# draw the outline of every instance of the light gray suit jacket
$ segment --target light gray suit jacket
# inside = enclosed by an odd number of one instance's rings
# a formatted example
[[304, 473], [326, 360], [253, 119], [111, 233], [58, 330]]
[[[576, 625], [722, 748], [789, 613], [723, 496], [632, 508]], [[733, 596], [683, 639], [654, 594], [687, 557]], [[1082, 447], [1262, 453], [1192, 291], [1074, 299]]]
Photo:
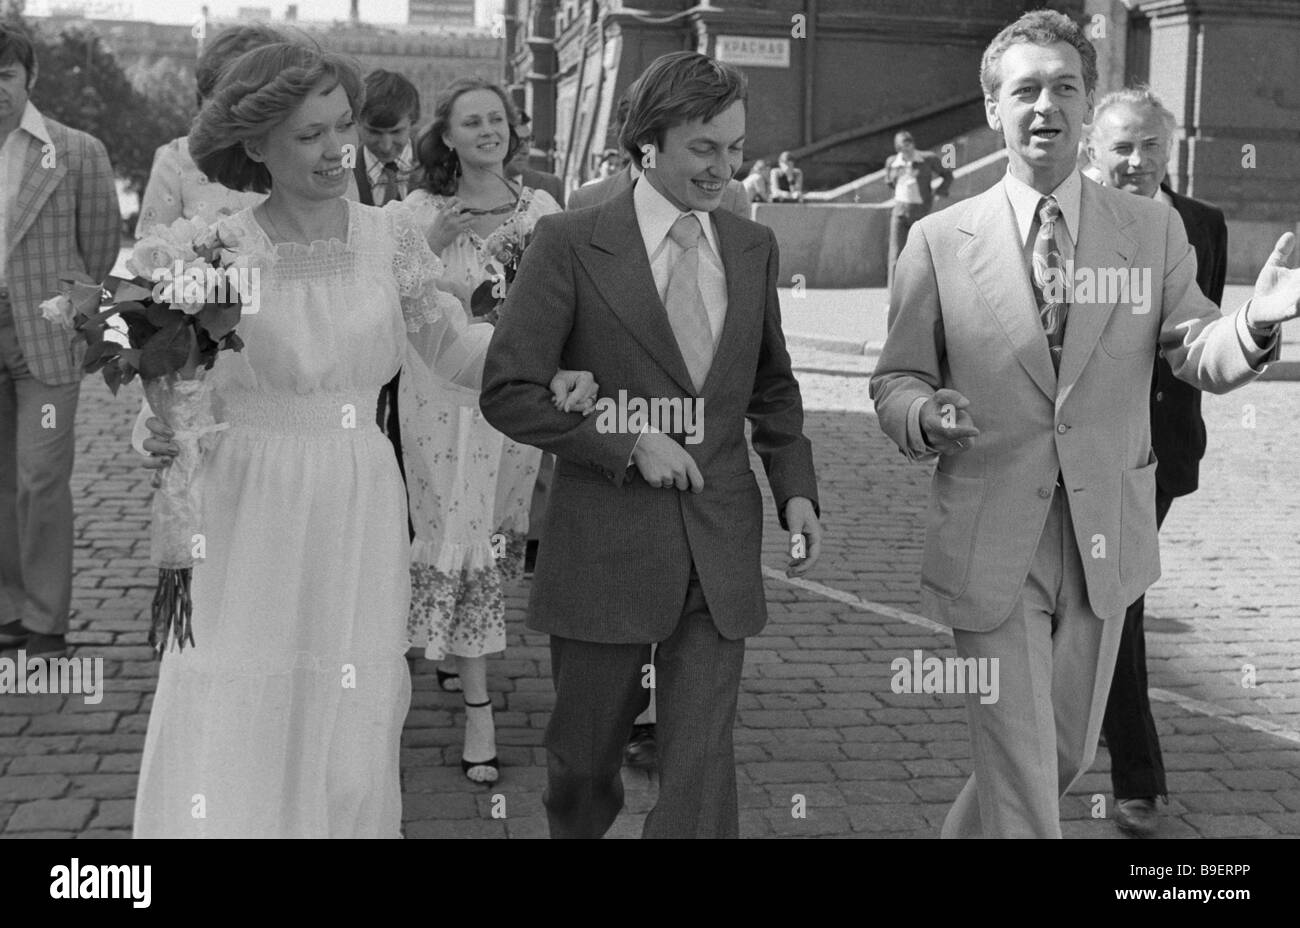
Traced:
[[1008, 619], [1022, 590], [1047, 515], [1059, 471], [1064, 480], [1092, 610], [1104, 618], [1118, 617], [1160, 574], [1155, 512], [1155, 457], [1151, 449], [1149, 391], [1155, 352], [1162, 349], [1176, 376], [1209, 392], [1223, 393], [1257, 376], [1242, 347], [1238, 313], [1226, 318], [1196, 285], [1196, 260], [1179, 217], [1163, 203], [1084, 182], [1074, 267], [1135, 270], [1150, 276], [1148, 312], [1128, 298], [1070, 306], [1059, 378], [1051, 362], [1012, 208], [1002, 184], [916, 223], [898, 263], [887, 340], [870, 386], [881, 427], [901, 448], [908, 449], [907, 412], [916, 399], [948, 386], [970, 399], [969, 414], [981, 432], [967, 452], [940, 457], [932, 483], [921, 577], [923, 607], [936, 620], [958, 629], [989, 631]]
[[[612, 199], [631, 187], [631, 176], [630, 167], [598, 182], [578, 188], [569, 195], [566, 208], [570, 210], [574, 210], [596, 205]], [[724, 190], [720, 207], [744, 219], [751, 219], [749, 194], [741, 182], [731, 179]]]

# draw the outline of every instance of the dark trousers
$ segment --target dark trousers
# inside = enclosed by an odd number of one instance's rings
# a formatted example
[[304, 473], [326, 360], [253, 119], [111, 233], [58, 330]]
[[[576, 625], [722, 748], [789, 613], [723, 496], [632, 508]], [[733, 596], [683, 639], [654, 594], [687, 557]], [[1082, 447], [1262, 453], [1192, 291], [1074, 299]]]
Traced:
[[[380, 390], [377, 405], [376, 418], [378, 426], [387, 436], [393, 446], [404, 487], [406, 483], [398, 407], [398, 394], [400, 379], [400, 372]], [[413, 525], [408, 512], [408, 532], [411, 539], [415, 537]]]
[[891, 213], [887, 285], [892, 290], [896, 262], [907, 241], [908, 233], [912, 225], [928, 213], [928, 207], [924, 204], [900, 204], [895, 204]]
[[[654, 658], [658, 718], [657, 733], [659, 788], [657, 804], [645, 820], [643, 838], [738, 837], [738, 803], [732, 733], [746, 642], [722, 638], [713, 623], [698, 580], [693, 574], [679, 623], [670, 637], [658, 644]], [[629, 730], [644, 701], [644, 666], [650, 662], [651, 644], [603, 644], [551, 636], [551, 653], [556, 702], [544, 739], [548, 757], [548, 784], [544, 797], [551, 838], [599, 838], [607, 832], [623, 805], [622, 761]]]
[[[1127, 610], [1103, 725], [1103, 731], [1111, 758], [1111, 775], [1114, 795], [1117, 800], [1167, 796], [1166, 775], [1156, 729], [1149, 702], [1144, 629], [1144, 596], [1138, 598]], [[1162, 524], [1174, 498], [1157, 489], [1156, 501], [1158, 526]]]

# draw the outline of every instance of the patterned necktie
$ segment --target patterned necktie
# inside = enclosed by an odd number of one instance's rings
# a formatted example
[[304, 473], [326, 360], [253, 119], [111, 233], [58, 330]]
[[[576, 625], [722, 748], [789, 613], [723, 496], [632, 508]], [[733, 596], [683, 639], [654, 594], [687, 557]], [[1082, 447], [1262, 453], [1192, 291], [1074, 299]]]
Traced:
[[664, 303], [672, 329], [696, 391], [701, 391], [708, 373], [714, 353], [714, 340], [707, 312], [698, 282], [699, 262], [699, 240], [703, 230], [698, 217], [693, 213], [685, 213], [675, 221], [668, 234], [669, 238], [682, 249], [682, 253], [671, 269]]
[[1061, 209], [1053, 196], [1040, 199], [1036, 217], [1037, 233], [1034, 237], [1031, 264], [1033, 284], [1054, 367], [1058, 373], [1068, 312], [1069, 276], [1072, 272], [1073, 249], [1067, 234], [1057, 235], [1057, 221], [1061, 216]]
[[383, 192], [383, 203], [403, 200], [398, 185], [398, 167], [396, 162], [390, 161], [383, 165], [381, 175], [380, 188]]

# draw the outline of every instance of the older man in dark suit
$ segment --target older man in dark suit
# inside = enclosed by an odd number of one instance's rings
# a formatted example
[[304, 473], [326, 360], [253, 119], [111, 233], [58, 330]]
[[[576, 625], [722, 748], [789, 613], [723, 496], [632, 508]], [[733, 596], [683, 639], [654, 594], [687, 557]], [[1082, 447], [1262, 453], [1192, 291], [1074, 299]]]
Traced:
[[[761, 570], [762, 507], [745, 440], [747, 418], [783, 523], [792, 534], [792, 571], [805, 572], [818, 557], [821, 537], [811, 445], [802, 432], [802, 403], [782, 335], [777, 294], [778, 255], [771, 231], [719, 209], [725, 187], [741, 158], [745, 126], [744, 77], [738, 70], [697, 53], [681, 52], [659, 57], [635, 83], [621, 141], [645, 169], [635, 186], [599, 207], [542, 218], [508, 298], [486, 359], [481, 405], [488, 420], [507, 435], [557, 454], [556, 478], [532, 593], [529, 628], [550, 633], [556, 704], [547, 732], [548, 788], [544, 798], [553, 837], [598, 837], [608, 830], [622, 805], [621, 752], [647, 681], [656, 685], [659, 719], [660, 798], [645, 822], [646, 837], [730, 837], [739, 831], [732, 733], [746, 637], [760, 632], [767, 619]], [[596, 415], [585, 419], [552, 407], [548, 385], [559, 358], [593, 372], [603, 392]], [[654, 671], [645, 667], [657, 641]]]
[[[1148, 88], [1136, 88], [1111, 93], [1097, 104], [1087, 147], [1089, 158], [1103, 184], [1165, 203], [1179, 214], [1197, 258], [1196, 285], [1216, 305], [1221, 303], [1227, 263], [1227, 229], [1222, 210], [1176, 193], [1165, 184], [1170, 141], [1177, 120]], [[1129, 835], [1145, 837], [1154, 834], [1157, 826], [1156, 797], [1167, 796], [1165, 769], [1149, 700], [1145, 654], [1143, 595], [1127, 611], [1103, 726], [1111, 761], [1111, 775], [1116, 805], [1113, 815], [1116, 824]], [[1156, 524], [1161, 526], [1174, 498], [1197, 490], [1200, 460], [1206, 449], [1206, 430], [1201, 414], [1201, 390], [1175, 377], [1168, 362], [1162, 354], [1155, 361], [1150, 397], [1152, 444], [1159, 462], [1156, 473]]]

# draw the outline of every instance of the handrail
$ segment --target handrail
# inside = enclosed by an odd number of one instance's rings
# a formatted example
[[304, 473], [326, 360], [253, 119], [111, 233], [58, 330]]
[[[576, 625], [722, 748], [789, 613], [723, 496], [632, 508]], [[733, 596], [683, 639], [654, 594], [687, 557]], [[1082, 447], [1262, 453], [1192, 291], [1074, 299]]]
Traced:
[[911, 112], [904, 117], [884, 120], [836, 133], [811, 144], [795, 149], [790, 149], [791, 156], [797, 160], [860, 138], [892, 130], [896, 131], [914, 125], [921, 120], [983, 100], [982, 94], [973, 94], [969, 92]]

